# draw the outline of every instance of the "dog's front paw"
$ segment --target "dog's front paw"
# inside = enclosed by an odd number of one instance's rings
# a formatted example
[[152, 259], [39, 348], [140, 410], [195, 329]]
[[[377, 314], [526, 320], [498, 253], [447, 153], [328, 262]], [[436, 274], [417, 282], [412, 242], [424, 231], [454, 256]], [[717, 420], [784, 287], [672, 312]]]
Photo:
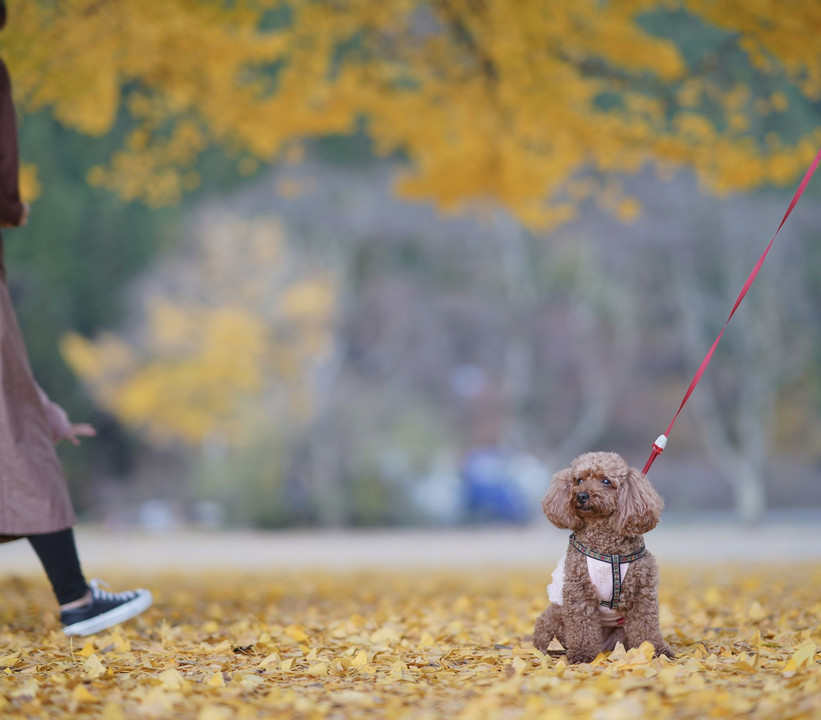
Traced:
[[598, 653], [591, 651], [575, 649], [568, 649], [566, 656], [567, 662], [570, 664], [577, 664], [590, 663], [597, 657]]
[[553, 638], [548, 639], [545, 635], [534, 634], [533, 639], [533, 644], [535, 649], [547, 655], [548, 648]]
[[663, 655], [667, 657], [672, 660], [676, 657], [675, 653], [671, 649], [665, 645], [661, 645], [655, 649], [655, 658]]

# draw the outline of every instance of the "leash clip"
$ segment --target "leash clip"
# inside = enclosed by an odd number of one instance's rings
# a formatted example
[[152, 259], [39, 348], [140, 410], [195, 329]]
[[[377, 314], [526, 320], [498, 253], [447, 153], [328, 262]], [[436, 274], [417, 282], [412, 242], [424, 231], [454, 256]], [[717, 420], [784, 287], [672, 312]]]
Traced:
[[668, 438], [665, 434], [661, 434], [653, 444], [651, 454], [646, 463], [642, 473], [646, 474], [657, 457], [662, 454], [666, 447]]

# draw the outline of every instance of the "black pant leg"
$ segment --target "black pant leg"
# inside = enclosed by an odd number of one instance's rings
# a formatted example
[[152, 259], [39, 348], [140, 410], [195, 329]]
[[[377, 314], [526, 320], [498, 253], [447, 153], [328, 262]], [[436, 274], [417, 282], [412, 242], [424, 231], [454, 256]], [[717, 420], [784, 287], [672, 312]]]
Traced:
[[27, 536], [27, 538], [41, 561], [59, 603], [61, 605], [80, 599], [89, 589], [82, 571], [76, 547], [72, 528], [53, 533]]

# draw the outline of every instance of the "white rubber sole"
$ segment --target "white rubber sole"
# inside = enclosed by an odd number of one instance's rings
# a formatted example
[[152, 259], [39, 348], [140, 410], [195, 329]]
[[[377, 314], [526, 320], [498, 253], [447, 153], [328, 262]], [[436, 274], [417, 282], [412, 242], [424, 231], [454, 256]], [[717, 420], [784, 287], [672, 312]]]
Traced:
[[78, 622], [64, 628], [64, 633], [69, 636], [84, 636], [94, 634], [130, 619], [138, 615], [150, 607], [153, 601], [150, 591], [143, 589], [137, 589], [135, 598], [109, 611], [83, 621]]

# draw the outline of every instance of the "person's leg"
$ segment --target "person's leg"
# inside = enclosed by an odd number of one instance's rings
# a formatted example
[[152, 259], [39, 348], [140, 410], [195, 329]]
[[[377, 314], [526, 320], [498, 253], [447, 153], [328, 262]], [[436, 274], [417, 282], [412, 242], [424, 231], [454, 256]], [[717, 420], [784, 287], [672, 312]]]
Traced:
[[90, 601], [89, 588], [82, 571], [77, 551], [72, 527], [65, 530], [47, 534], [28, 536], [28, 540], [40, 559], [62, 611], [68, 606], [78, 606]]
[[52, 533], [27, 537], [41, 561], [60, 605], [60, 617], [66, 635], [87, 635], [96, 633], [134, 617], [152, 605], [152, 594], [144, 589], [111, 594], [100, 588], [99, 581], [92, 580], [90, 584], [86, 583], [80, 564], [72, 529]]

